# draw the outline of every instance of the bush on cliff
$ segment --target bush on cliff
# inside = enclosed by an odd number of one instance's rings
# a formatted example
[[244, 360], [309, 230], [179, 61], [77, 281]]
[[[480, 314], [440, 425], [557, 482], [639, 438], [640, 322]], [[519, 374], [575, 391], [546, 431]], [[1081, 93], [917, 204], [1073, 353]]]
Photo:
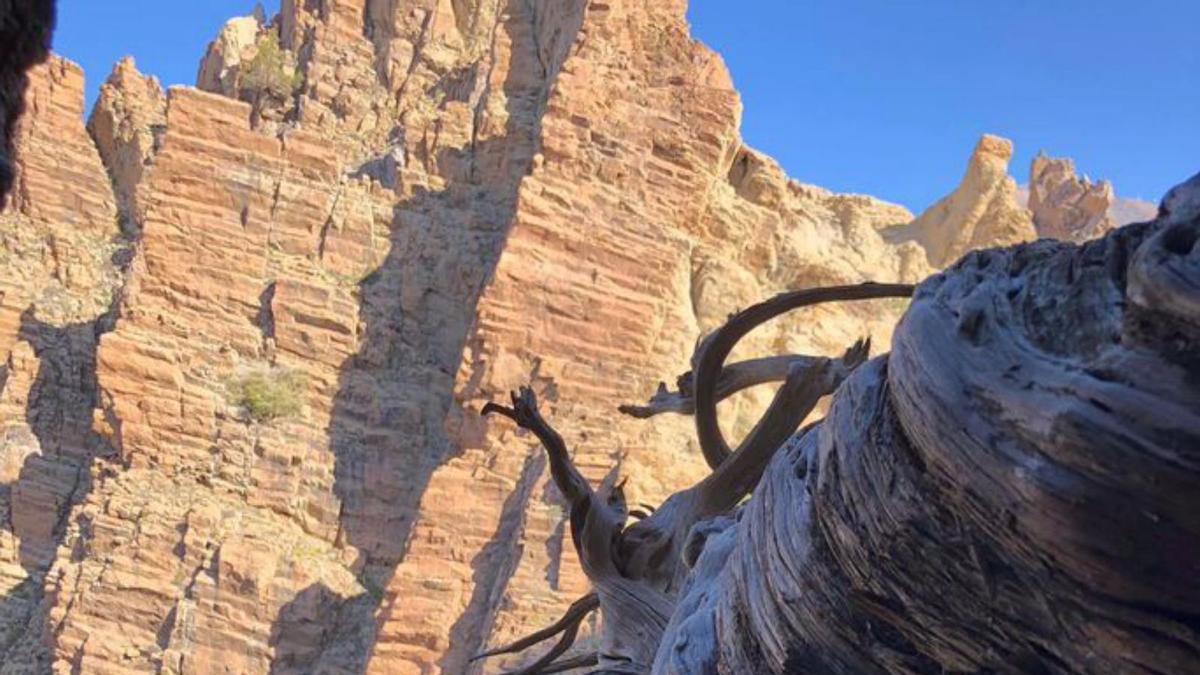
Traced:
[[302, 410], [307, 383], [307, 378], [303, 372], [289, 369], [275, 368], [257, 370], [244, 374], [232, 383], [231, 391], [233, 402], [244, 408], [252, 420], [262, 422], [297, 416]]
[[288, 55], [280, 45], [278, 37], [274, 31], [269, 31], [258, 41], [257, 50], [241, 78], [241, 88], [244, 94], [250, 94], [252, 98], [265, 95], [278, 99], [285, 99], [293, 94], [300, 83], [300, 73], [290, 64]]

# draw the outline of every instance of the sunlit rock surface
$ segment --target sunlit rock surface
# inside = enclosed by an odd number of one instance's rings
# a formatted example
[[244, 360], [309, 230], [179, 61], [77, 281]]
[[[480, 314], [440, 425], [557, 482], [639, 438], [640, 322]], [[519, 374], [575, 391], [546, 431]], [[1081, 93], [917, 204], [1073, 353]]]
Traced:
[[[1, 476], [6, 527], [0, 539], [0, 646], [4, 672], [457, 672], [500, 669], [504, 659], [468, 666], [471, 654], [551, 621], [587, 588], [565, 528], [566, 515], [534, 440], [478, 415], [481, 405], [531, 381], [574, 449], [576, 463], [596, 482], [627, 476], [630, 502], [652, 504], [705, 472], [686, 417], [639, 421], [619, 416], [616, 405], [645, 398], [658, 381], [685, 371], [694, 342], [732, 312], [783, 289], [867, 280], [916, 282], [968, 249], [1035, 237], [1006, 169], [1012, 146], [992, 136], [980, 142], [959, 190], [916, 220], [901, 206], [797, 183], [739, 139], [741, 104], [721, 59], [689, 36], [683, 1], [498, 0], [285, 2], [277, 18], [246, 17], [227, 25], [203, 59], [197, 88], [161, 89], [126, 60], [116, 66], [84, 131], [81, 72], [60, 58], [36, 70], [18, 140], [17, 191], [3, 218], [0, 341]], [[742, 346], [741, 353], [839, 353], [864, 334], [884, 349], [904, 302], [818, 307], [769, 326]], [[294, 415], [264, 420], [242, 403], [246, 375], [284, 372], [303, 404]], [[247, 69], [266, 39], [278, 41], [287, 96], [247, 96]], [[725, 406], [727, 428], [746, 430], [771, 392], [751, 392]]]

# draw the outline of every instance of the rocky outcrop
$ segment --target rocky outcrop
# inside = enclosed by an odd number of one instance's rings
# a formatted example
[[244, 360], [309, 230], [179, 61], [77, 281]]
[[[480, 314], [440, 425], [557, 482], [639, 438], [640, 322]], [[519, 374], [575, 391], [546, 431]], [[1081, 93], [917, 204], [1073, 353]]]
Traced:
[[111, 177], [117, 200], [125, 222], [132, 224], [140, 220], [137, 212], [137, 195], [144, 175], [157, 149], [157, 137], [165, 127], [166, 98], [157, 79], [139, 74], [131, 56], [119, 61], [100, 90], [99, 95], [88, 122], [88, 130]]
[[244, 64], [248, 65], [252, 61], [257, 49], [258, 38], [263, 26], [263, 17], [256, 15], [231, 18], [220, 30], [216, 38], [209, 44], [200, 64], [196, 80], [197, 86], [208, 91], [219, 92], [234, 98], [238, 97], [240, 71]]
[[975, 147], [960, 185], [950, 194], [926, 210], [914, 222], [886, 231], [890, 241], [914, 240], [926, 250], [930, 264], [936, 267], [944, 266], [956, 260], [968, 251], [991, 245], [1007, 245], [1036, 239], [1038, 235], [1029, 212], [1018, 203], [1016, 182], [1006, 172], [1013, 148], [1010, 140], [985, 134]]
[[1031, 162], [1027, 207], [1031, 210], [1035, 226], [1041, 236], [1067, 241], [1083, 242], [1101, 236], [1115, 226], [1109, 214], [1114, 202], [1113, 187], [1107, 180], [1093, 183], [1086, 177], [1077, 177], [1073, 161], [1066, 158], [1051, 158], [1040, 152]]
[[[117, 64], [90, 122], [96, 146], [81, 134], [79, 104], [32, 105], [30, 133], [59, 134], [68, 141], [22, 160], [21, 237], [75, 214], [75, 231], [115, 236], [119, 209], [140, 239], [112, 322], [98, 323], [121, 279], [119, 266], [96, 266], [93, 301], [52, 344], [73, 364], [59, 390], [77, 392], [63, 439], [85, 438], [62, 452], [78, 487], [53, 498], [61, 518], [35, 535], [38, 573], [17, 577], [53, 636], [19, 632], [9, 642], [27, 666], [45, 644], [55, 669], [85, 672], [469, 672], [472, 653], [546, 622], [587, 588], [565, 530], [566, 516], [534, 440], [479, 416], [481, 405], [532, 379], [549, 412], [579, 419], [574, 460], [594, 482], [627, 477], [629, 501], [653, 504], [708, 470], [694, 448], [680, 445], [691, 422], [681, 417], [645, 424], [620, 416], [615, 407], [686, 365], [695, 340], [737, 309], [783, 289], [866, 280], [918, 281], [960, 249], [1025, 237], [1004, 169], [1011, 148], [997, 138], [981, 141], [966, 179], [940, 215], [924, 215], [907, 240], [890, 236], [913, 216], [899, 206], [797, 183], [739, 139], [740, 102], [721, 59], [688, 36], [684, 2], [522, 0], [403, 3], [375, 0], [286, 1], [270, 25], [253, 18], [214, 43], [201, 69], [201, 90], [173, 87], [165, 97], [128, 62]], [[864, 334], [886, 346], [903, 301], [813, 308], [760, 331], [740, 351], [839, 353]], [[273, 41], [296, 69], [293, 96], [237, 100], [257, 47]], [[36, 363], [51, 347], [23, 346], [14, 329], [5, 350], [12, 364], [0, 407], [38, 411]], [[244, 389], [248, 373], [288, 374], [271, 379], [299, 409], [273, 419], [254, 410]], [[724, 406], [726, 428], [745, 431], [767, 402], [765, 392], [746, 392]], [[77, 70], [63, 63], [39, 75], [41, 88], [78, 98]], [[38, 451], [20, 427], [5, 471], [20, 475]]]

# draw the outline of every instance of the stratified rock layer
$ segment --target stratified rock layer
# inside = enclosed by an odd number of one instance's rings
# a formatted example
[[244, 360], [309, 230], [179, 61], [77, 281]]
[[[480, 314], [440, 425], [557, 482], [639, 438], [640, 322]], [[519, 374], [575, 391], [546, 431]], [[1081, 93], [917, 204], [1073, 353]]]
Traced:
[[90, 426], [97, 399], [95, 358], [98, 335], [112, 326], [110, 306], [121, 279], [119, 264], [129, 256], [119, 235], [116, 202], [103, 165], [83, 126], [83, 77], [79, 67], [56, 56], [31, 70], [23, 115], [14, 128], [15, 187], [7, 208], [0, 213], [0, 673], [41, 672], [47, 668], [44, 580], [62, 542], [72, 507], [87, 492], [93, 458], [109, 451]]
[[157, 149], [156, 137], [165, 126], [166, 98], [156, 78], [142, 76], [137, 70], [132, 57], [126, 57], [119, 62], [100, 89], [99, 96], [88, 121], [88, 129], [110, 174], [123, 219], [131, 225], [141, 219], [137, 214], [137, 195], [144, 175]]
[[[175, 87], [165, 96], [128, 61], [117, 65], [90, 120], [94, 145], [82, 134], [79, 71], [60, 60], [37, 75], [10, 242], [49, 230], [111, 242], [123, 217], [139, 240], [112, 324], [107, 313], [121, 277], [121, 240], [89, 248], [96, 255], [59, 276], [60, 254], [24, 263], [48, 279], [80, 279], [64, 296], [79, 305], [54, 343], [34, 343], [20, 327], [42, 285], [5, 287], [0, 339], [8, 363], [0, 405], [15, 420], [68, 409], [40, 440], [34, 422], [10, 425], [3, 479], [42, 508], [22, 512], [13, 495], [9, 593], [0, 611], [14, 672], [32, 668], [40, 656], [58, 672], [463, 672], [500, 666], [466, 662], [479, 649], [545, 623], [587, 590], [565, 528], [566, 516], [533, 440], [479, 417], [480, 405], [532, 380], [549, 414], [573, 419], [575, 461], [595, 482], [629, 476], [629, 501], [653, 504], [706, 471], [683, 417], [642, 422], [618, 416], [616, 405], [643, 396], [663, 374], [684, 371], [695, 340], [734, 311], [782, 289], [865, 280], [917, 281], [967, 247], [1019, 240], [1032, 228], [1003, 170], [1012, 149], [999, 139], [984, 139], [952, 204], [917, 222], [907, 240], [890, 236], [913, 217], [898, 206], [797, 183], [738, 138], [740, 103], [720, 58], [689, 38], [682, 1], [487, 0], [285, 2], [276, 21], [243, 20], [209, 48], [199, 83], [211, 92]], [[885, 346], [903, 302], [816, 308], [775, 324], [742, 347], [744, 351], [838, 353], [864, 334]], [[269, 420], [242, 405], [247, 373], [281, 373], [303, 404], [295, 415]], [[255, 48], [276, 39], [294, 97], [241, 97]], [[727, 405], [726, 428], [745, 430], [765, 403], [766, 392], [751, 392]], [[23, 478], [46, 455], [71, 458], [55, 478]], [[33, 395], [52, 355], [57, 398]]]
[[28, 80], [26, 71], [35, 64], [44, 61], [49, 52], [55, 17], [55, 0], [6, 0], [0, 7], [0, 43], [5, 46], [0, 52], [0, 208], [5, 207], [5, 200], [13, 179], [11, 160], [13, 127], [22, 112]]

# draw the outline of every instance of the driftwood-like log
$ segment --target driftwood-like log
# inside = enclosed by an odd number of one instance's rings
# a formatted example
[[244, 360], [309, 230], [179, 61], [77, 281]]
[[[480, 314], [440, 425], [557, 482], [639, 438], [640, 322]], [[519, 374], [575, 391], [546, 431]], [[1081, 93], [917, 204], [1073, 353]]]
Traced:
[[970, 254], [952, 268], [922, 283], [894, 335], [893, 352], [858, 369], [837, 392], [827, 419], [788, 443], [776, 457], [738, 518], [708, 536], [657, 653], [654, 673], [1200, 673], [1200, 268], [1200, 181], [1199, 177], [1168, 195], [1157, 222], [1129, 226], [1082, 246], [1047, 241]]
[[[972, 254], [921, 284], [895, 333], [892, 352], [858, 367], [837, 389], [828, 417], [795, 434], [796, 426], [839, 379], [833, 359], [793, 360], [768, 412], [736, 450], [729, 453], [714, 419], [724, 358], [752, 327], [790, 308], [846, 292], [845, 287], [787, 293], [741, 313], [698, 347], [692, 399], [713, 474], [669, 498], [659, 509], [627, 527], [623, 499], [595, 492], [572, 466], [561, 438], [541, 418], [531, 391], [514, 395], [513, 409], [488, 405], [536, 433], [548, 450], [554, 479], [571, 504], [572, 535], [603, 615], [598, 672], [645, 673], [1200, 673], [1200, 221], [1200, 175], [1167, 195], [1155, 222], [1129, 226], [1082, 246], [1046, 241]], [[523, 672], [549, 672], [558, 651]], [[726, 383], [745, 377], [727, 369]]]

